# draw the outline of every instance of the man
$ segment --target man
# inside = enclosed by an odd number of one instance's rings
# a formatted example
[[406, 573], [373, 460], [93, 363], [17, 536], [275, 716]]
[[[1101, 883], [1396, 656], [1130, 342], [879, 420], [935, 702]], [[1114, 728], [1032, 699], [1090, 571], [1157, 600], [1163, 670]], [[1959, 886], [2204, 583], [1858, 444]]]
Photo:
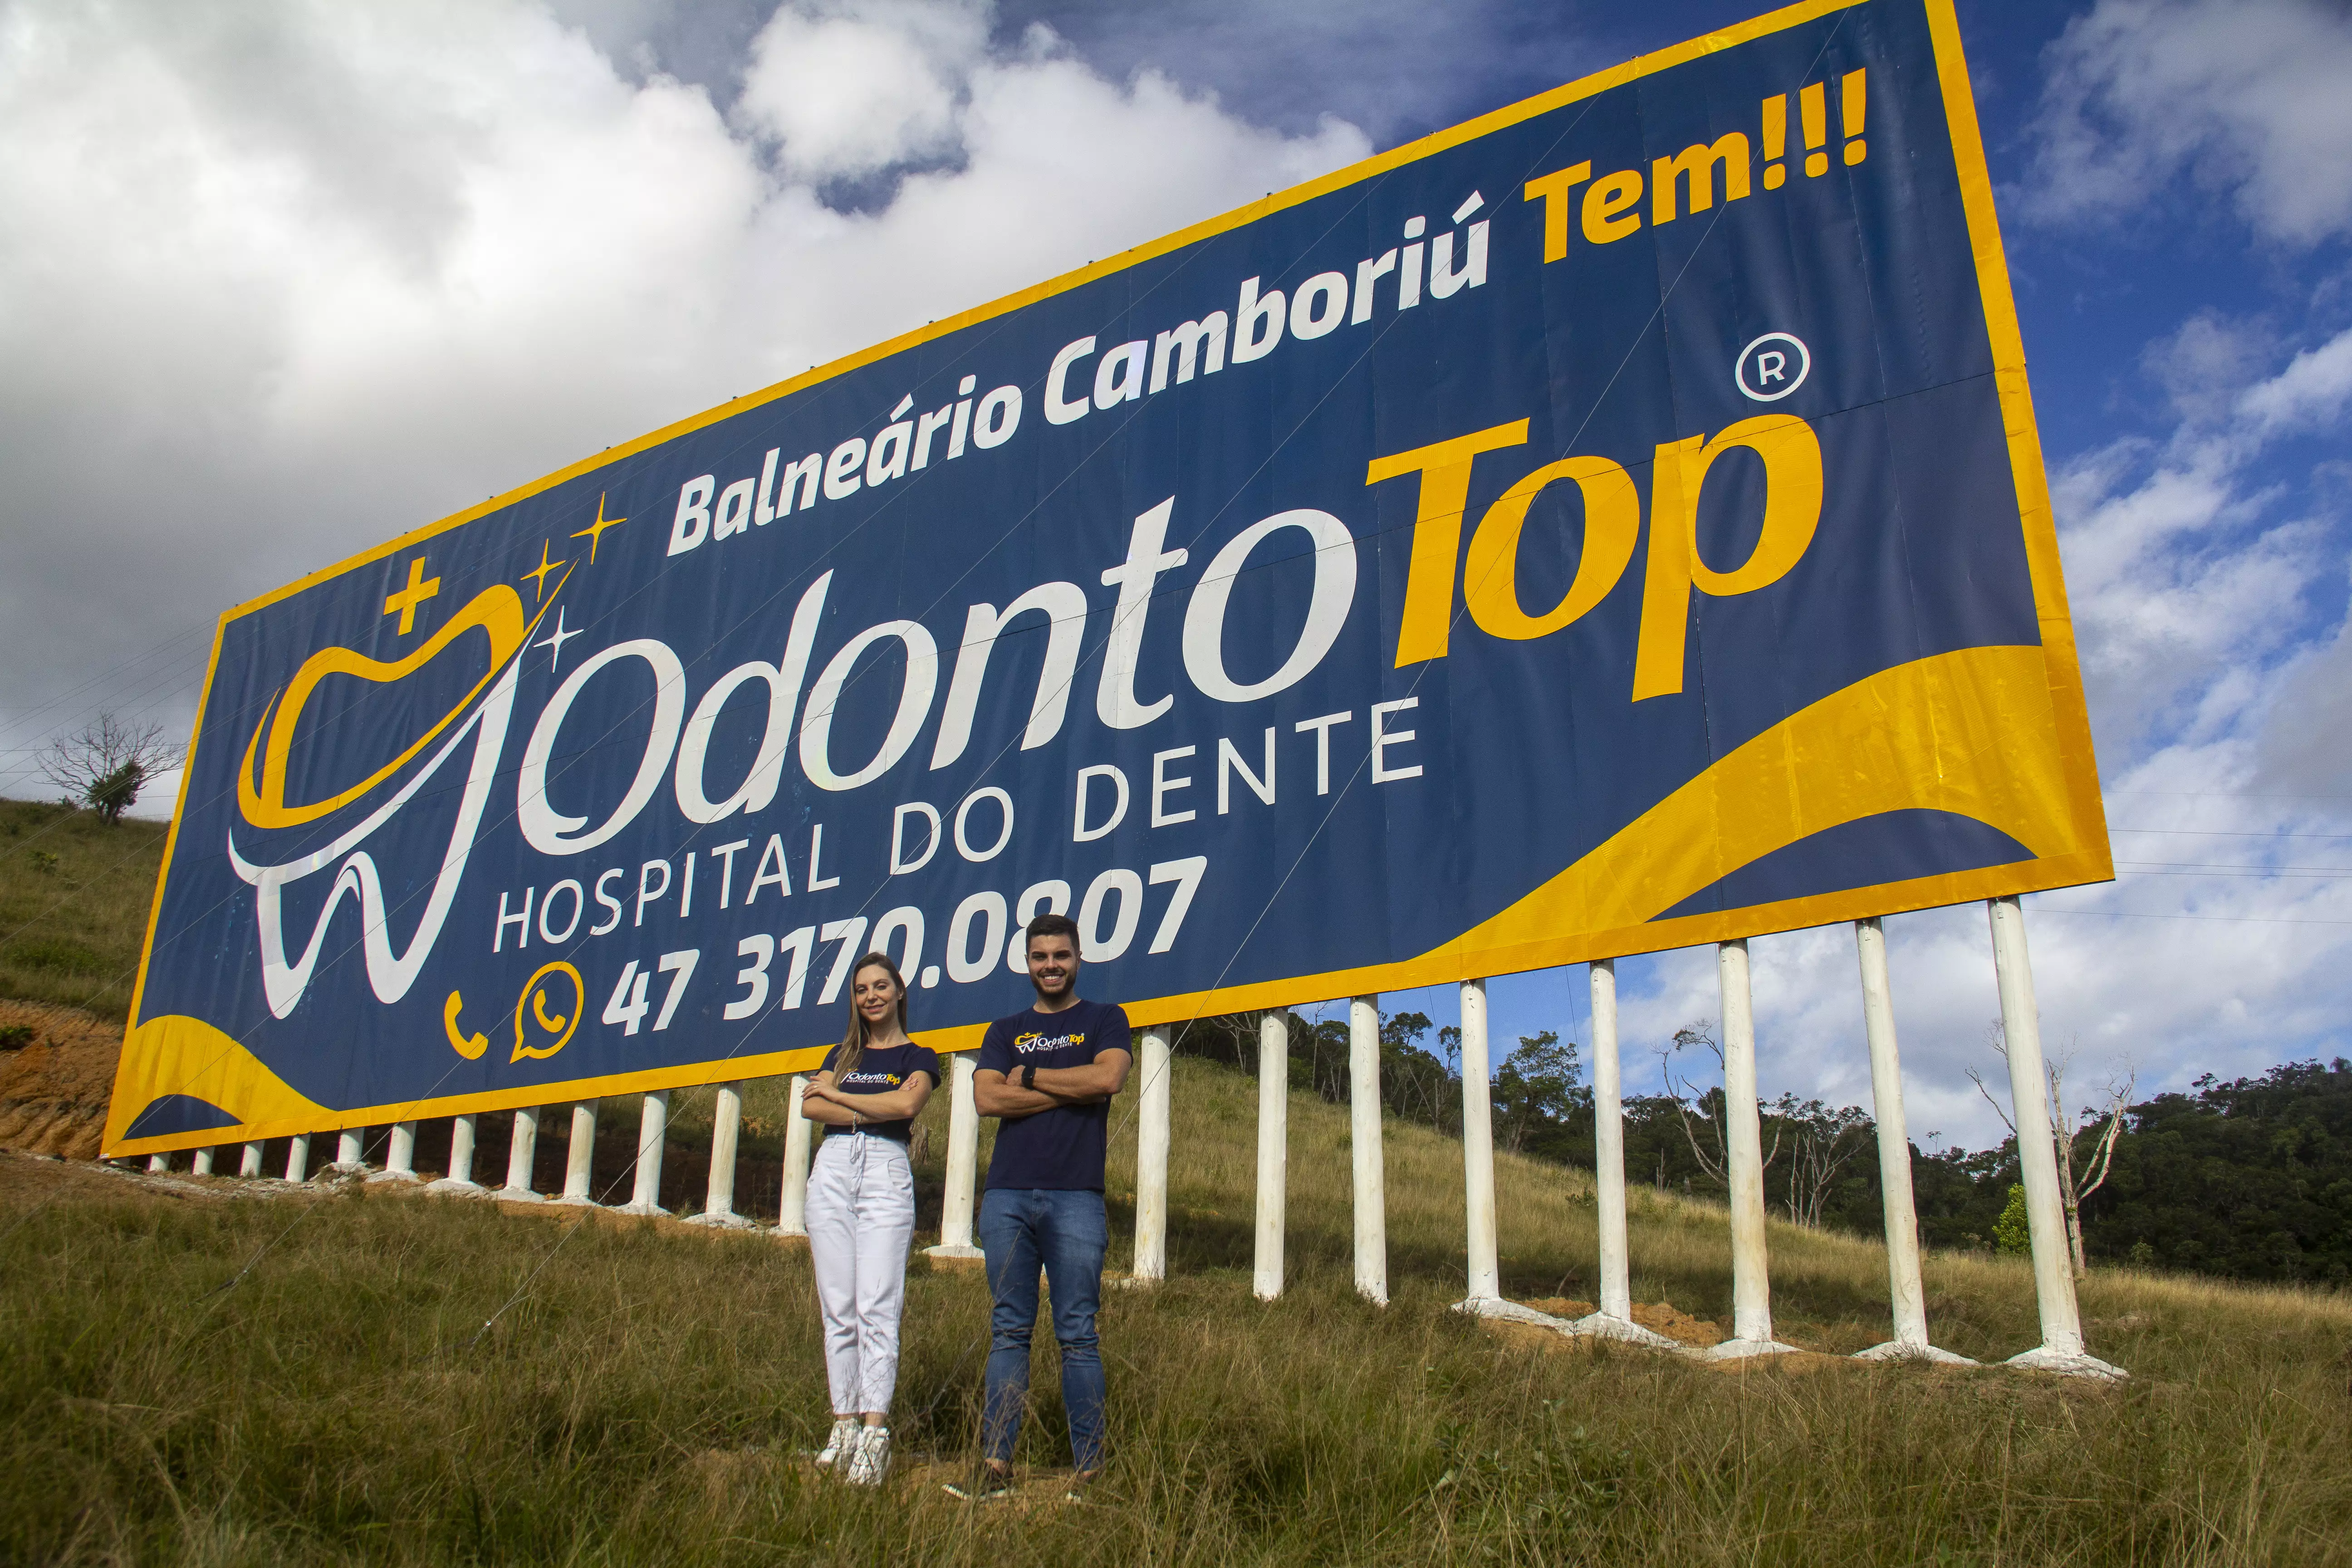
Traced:
[[1076, 1475], [1069, 1493], [1073, 1500], [1099, 1469], [1103, 1458], [1105, 1384], [1095, 1324], [1108, 1234], [1103, 1192], [1109, 1100], [1123, 1088], [1132, 1065], [1129, 1020], [1119, 1006], [1081, 1000], [1076, 986], [1080, 967], [1076, 923], [1065, 915], [1046, 912], [1031, 921], [1025, 931], [1026, 963], [1036, 998], [1033, 1008], [992, 1024], [978, 1055], [973, 1088], [979, 1113], [1002, 1118], [977, 1225], [993, 1300], [992, 1346], [985, 1374], [983, 1468], [971, 1486], [950, 1486], [955, 1495], [988, 1501], [1006, 1496], [1027, 1389], [1041, 1265], [1047, 1279]]

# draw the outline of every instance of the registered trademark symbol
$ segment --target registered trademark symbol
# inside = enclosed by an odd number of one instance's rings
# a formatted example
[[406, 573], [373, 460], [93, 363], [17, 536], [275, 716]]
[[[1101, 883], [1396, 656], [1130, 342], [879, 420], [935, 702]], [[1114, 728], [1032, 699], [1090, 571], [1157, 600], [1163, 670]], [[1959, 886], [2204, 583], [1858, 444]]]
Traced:
[[1774, 331], [1759, 336], [1742, 351], [1734, 372], [1740, 392], [1753, 401], [1775, 401], [1795, 391], [1806, 379], [1811, 368], [1810, 353], [1805, 344], [1791, 333]]

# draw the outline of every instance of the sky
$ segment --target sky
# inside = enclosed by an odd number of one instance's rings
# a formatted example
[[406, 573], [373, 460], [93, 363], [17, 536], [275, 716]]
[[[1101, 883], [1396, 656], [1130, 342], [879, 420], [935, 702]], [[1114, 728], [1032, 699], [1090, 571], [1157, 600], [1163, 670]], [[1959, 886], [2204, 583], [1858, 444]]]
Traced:
[[[186, 733], [217, 613], [303, 573], [729, 397], [1580, 75], [1745, 18], [1755, 4], [1185, 0], [1127, 6], [1059, 0], [0, 0], [0, 795], [46, 796], [34, 753], [105, 709]], [[2352, 1008], [2352, 11], [2300, 0], [2111, 0], [2033, 5], [1959, 1], [2054, 492], [2119, 879], [2025, 900], [2046, 1044], [2079, 1102], [2127, 1080], [2143, 1095], [2342, 1051]], [[1975, 905], [1887, 921], [1910, 1131], [1924, 1146], [1983, 1146], [2001, 1134], [1969, 1069], [2001, 1080], [1986, 1037], [1997, 1007], [1985, 911]], [[1753, 942], [1762, 1091], [1868, 1103], [1853, 934], [1839, 926]], [[1620, 963], [1627, 1090], [1654, 1090], [1673, 1031], [1719, 1011], [1711, 949]], [[1589, 1037], [1582, 967], [1495, 980], [1496, 1053], [1537, 1030]], [[1385, 999], [1452, 1023], [1449, 987]], [[139, 809], [168, 812], [171, 779]]]

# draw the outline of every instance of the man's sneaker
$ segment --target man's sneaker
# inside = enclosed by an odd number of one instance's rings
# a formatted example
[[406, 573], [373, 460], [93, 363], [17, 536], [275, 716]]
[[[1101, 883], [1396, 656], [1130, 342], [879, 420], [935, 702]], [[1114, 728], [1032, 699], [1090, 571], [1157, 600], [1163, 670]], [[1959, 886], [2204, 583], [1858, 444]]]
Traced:
[[1082, 1504], [1088, 1500], [1088, 1493], [1100, 1472], [1077, 1471], [1074, 1472], [1066, 1490], [1064, 1500], [1068, 1503]]
[[826, 1446], [815, 1455], [814, 1463], [820, 1467], [832, 1467], [855, 1447], [861, 1424], [855, 1417], [836, 1416]]
[[950, 1495], [962, 1500], [979, 1503], [1001, 1502], [1011, 1498], [1014, 1490], [1009, 1472], [1000, 1472], [984, 1464], [971, 1481], [962, 1483], [951, 1482], [945, 1484], [943, 1489]]
[[862, 1426], [856, 1436], [845, 1479], [849, 1485], [879, 1486], [887, 1475], [890, 1458], [890, 1441], [887, 1427]]

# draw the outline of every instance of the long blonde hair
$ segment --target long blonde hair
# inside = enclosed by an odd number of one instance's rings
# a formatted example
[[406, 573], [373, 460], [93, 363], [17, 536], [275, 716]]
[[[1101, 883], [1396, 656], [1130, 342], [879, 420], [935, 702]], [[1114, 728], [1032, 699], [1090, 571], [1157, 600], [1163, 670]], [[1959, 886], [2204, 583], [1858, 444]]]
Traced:
[[836, 1051], [833, 1071], [836, 1086], [858, 1068], [869, 1042], [869, 1028], [856, 1004], [856, 977], [869, 967], [878, 966], [886, 969], [897, 988], [897, 1024], [902, 1035], [906, 1032], [908, 987], [896, 963], [884, 952], [873, 951], [859, 958], [851, 973], [848, 1027]]

